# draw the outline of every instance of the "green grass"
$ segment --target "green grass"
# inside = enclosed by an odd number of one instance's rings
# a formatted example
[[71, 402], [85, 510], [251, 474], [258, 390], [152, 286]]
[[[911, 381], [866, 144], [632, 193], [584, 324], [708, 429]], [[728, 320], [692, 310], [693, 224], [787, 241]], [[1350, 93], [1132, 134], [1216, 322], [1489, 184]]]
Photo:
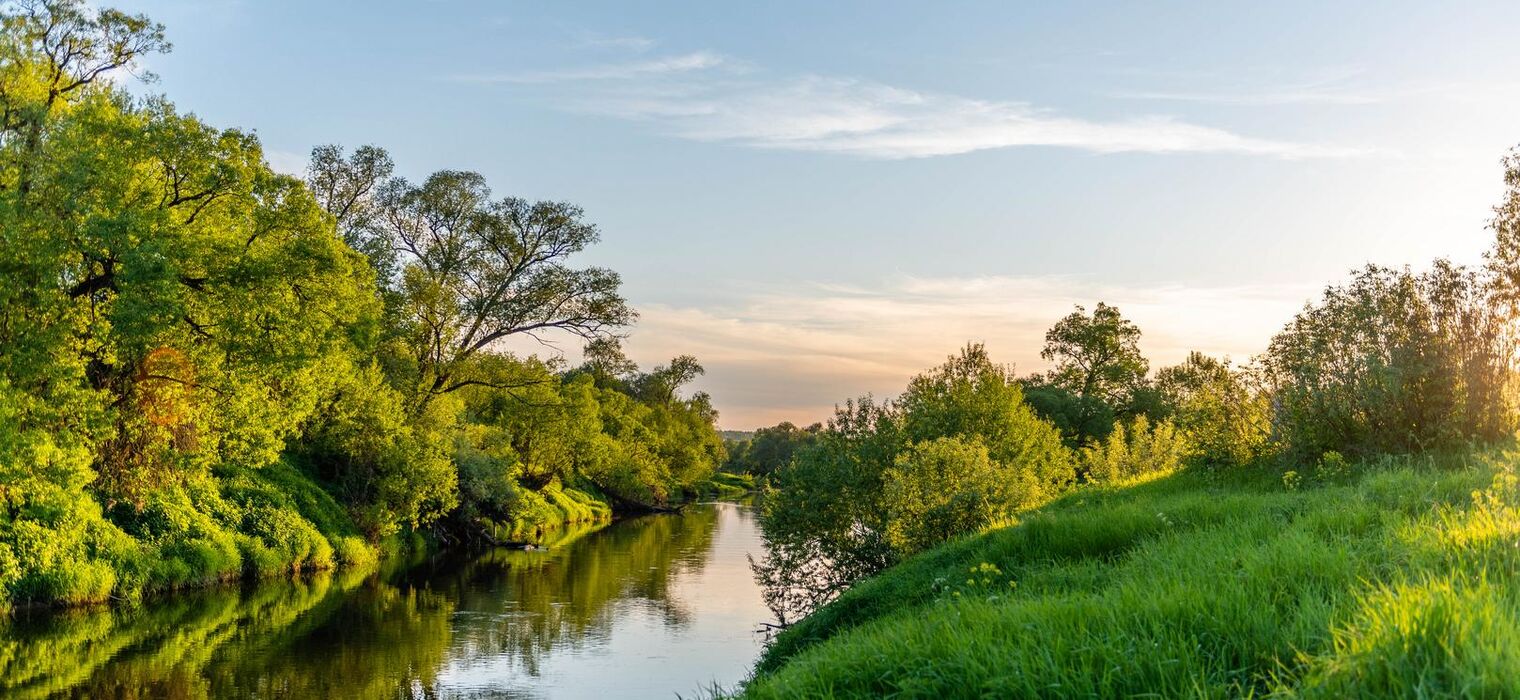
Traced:
[[1516, 454], [1493, 452], [1385, 460], [1341, 474], [1289, 478], [1261, 470], [1222, 476], [1183, 471], [1113, 486], [1085, 488], [1027, 514], [1017, 524], [943, 545], [863, 583], [777, 637], [741, 695], [754, 698], [1165, 697], [1520, 697], [1520, 501], [1513, 475]]
[[716, 472], [710, 480], [698, 489], [702, 497], [719, 499], [740, 498], [755, 491], [756, 487], [753, 475], [727, 472]]
[[476, 523], [498, 542], [529, 543], [544, 546], [554, 546], [565, 543], [585, 534], [588, 525], [604, 524], [612, 519], [613, 513], [610, 505], [596, 493], [562, 485], [557, 480], [537, 491], [522, 491], [527, 504], [512, 519], [497, 521], [480, 517]]

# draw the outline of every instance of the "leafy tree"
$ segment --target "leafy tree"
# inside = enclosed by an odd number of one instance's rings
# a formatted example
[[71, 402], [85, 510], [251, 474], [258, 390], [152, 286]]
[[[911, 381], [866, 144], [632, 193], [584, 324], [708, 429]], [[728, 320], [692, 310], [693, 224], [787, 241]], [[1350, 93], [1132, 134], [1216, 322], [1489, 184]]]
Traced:
[[639, 367], [624, 354], [620, 339], [614, 336], [605, 336], [592, 339], [586, 343], [583, 350], [584, 362], [582, 369], [590, 374], [599, 387], [615, 387], [637, 373]]
[[1270, 408], [1265, 394], [1255, 388], [1253, 378], [1246, 372], [1232, 366], [1228, 359], [1222, 361], [1193, 351], [1182, 364], [1158, 370], [1155, 382], [1157, 389], [1174, 409], [1174, 421], [1179, 432], [1185, 437], [1190, 455], [1207, 465], [1239, 465], [1247, 463], [1263, 452], [1270, 433]]
[[883, 488], [883, 472], [900, 451], [893, 408], [866, 397], [839, 406], [814, 444], [800, 451], [792, 463], [776, 472], [760, 503], [766, 556], [751, 565], [765, 590], [767, 604], [781, 625], [797, 619], [833, 599], [853, 582], [885, 569], [898, 559], [885, 537], [888, 522], [878, 506]]
[[760, 476], [766, 476], [791, 463], [796, 453], [816, 441], [817, 437], [824, 429], [823, 423], [816, 423], [806, 428], [800, 428], [789, 422], [782, 422], [775, 426], [757, 429], [749, 439], [737, 444], [737, 449], [731, 448], [728, 470]]
[[312, 150], [306, 181], [321, 207], [333, 217], [339, 233], [350, 247], [365, 254], [375, 269], [382, 283], [390, 282], [396, 275], [397, 252], [385, 237], [379, 235], [382, 213], [375, 198], [380, 188], [393, 177], [394, 164], [389, 154], [383, 149], [370, 145], [363, 146], [348, 155], [337, 145], [323, 145]]
[[385, 382], [376, 365], [358, 369], [334, 366], [339, 378], [332, 395], [318, 415], [311, 420], [295, 450], [313, 470], [325, 480], [344, 503], [349, 504], [358, 524], [372, 540], [395, 533], [403, 527], [417, 528], [437, 520], [457, 504], [457, 476], [447, 448], [447, 432], [426, 421], [413, 421], [404, 410], [402, 396]]
[[1071, 393], [1075, 399], [1048, 398], [1044, 403], [1055, 411], [1051, 415], [1058, 416], [1076, 432], [1078, 444], [1105, 435], [1111, 422], [1103, 419], [1104, 414], [1126, 416], [1136, 412], [1137, 394], [1143, 391], [1149, 365], [1137, 346], [1141, 333], [1135, 324], [1123, 318], [1116, 308], [1100, 302], [1089, 316], [1081, 305], [1047, 331], [1041, 357], [1056, 364], [1043, 383]]
[[569, 268], [567, 260], [598, 240], [597, 227], [584, 221], [582, 210], [572, 204], [507, 198], [494, 201], [482, 175], [461, 171], [439, 171], [419, 185], [389, 175], [390, 161], [381, 150], [366, 147], [347, 158], [334, 146], [315, 150], [309, 178], [349, 239], [367, 252], [397, 296], [396, 322], [407, 349], [405, 366], [411, 377], [412, 405], [419, 409], [437, 396], [471, 386], [492, 384], [488, 378], [470, 375], [472, 357], [513, 336], [540, 338], [554, 330], [593, 339], [636, 318], [619, 293], [620, 278], [606, 268]]
[[162, 98], [135, 104], [100, 78], [144, 50], [163, 46], [158, 25], [109, 10], [88, 13], [78, 3], [27, 3], [5, 21], [8, 44], [17, 57], [0, 79], [10, 103], [1, 112], [25, 113], [3, 151], [14, 179], [4, 184], [4, 216], [11, 244], [4, 262], [16, 304], [6, 304], [18, 322], [6, 326], [21, 347], [40, 342], [54, 367], [77, 367], [114, 424], [96, 442], [98, 485], [109, 497], [140, 501], [145, 493], [209, 464], [232, 462], [253, 466], [272, 463], [320, 394], [323, 379], [311, 371], [321, 358], [347, 344], [349, 329], [373, 311], [366, 302], [369, 278], [358, 258], [335, 237], [300, 181], [270, 171], [252, 134], [214, 128], [177, 112]]
[[1496, 298], [1507, 306], [1511, 316], [1520, 310], [1520, 147], [1516, 147], [1503, 157], [1505, 192], [1502, 202], [1494, 208], [1494, 215], [1489, 224], [1495, 235], [1494, 243], [1486, 254], [1487, 268], [1495, 278], [1494, 289]]
[[[644, 376], [622, 354], [611, 332], [633, 320], [613, 272], [568, 264], [598, 236], [573, 204], [491, 198], [480, 175], [444, 170], [417, 187], [396, 177], [390, 156], [376, 147], [316, 149], [306, 182], [271, 171], [253, 133], [209, 126], [160, 97], [135, 99], [112, 81], [145, 54], [168, 49], [162, 27], [144, 18], [69, 0], [25, 0], [0, 5], [0, 367], [0, 607], [19, 600], [86, 602], [253, 573], [268, 574], [375, 560], [371, 540], [408, 528], [474, 526], [498, 517], [542, 527], [609, 512], [583, 488], [630, 507], [661, 507], [699, 489], [725, 457], [710, 396], [679, 391], [703, 370], [687, 355]], [[561, 374], [559, 364], [497, 352], [501, 340], [566, 332], [588, 340], [589, 372]]]
[[1075, 476], [1068, 452], [1063, 448], [1058, 430], [1038, 416], [1024, 401], [1022, 389], [1010, 367], [994, 364], [982, 345], [972, 343], [938, 367], [915, 377], [898, 400], [902, 440], [909, 445], [948, 436], [981, 441], [992, 458], [1024, 486], [1026, 503], [1060, 492], [1069, 486]]
[[328, 520], [330, 499], [278, 460], [334, 381], [330, 362], [347, 354], [355, 329], [374, 316], [370, 271], [338, 238], [302, 182], [270, 171], [256, 138], [244, 131], [214, 128], [179, 112], [162, 97], [136, 101], [105, 79], [144, 53], [167, 48], [160, 27], [143, 18], [60, 0], [6, 4], [0, 15], [0, 236], [0, 381], [4, 418], [0, 423], [0, 560], [2, 599], [80, 602], [134, 595], [145, 587], [186, 585], [243, 573], [288, 571], [362, 557], [365, 549], [342, 516]]
[[28, 201], [50, 121], [85, 99], [99, 95], [107, 77], [117, 71], [134, 69], [143, 56], [170, 50], [163, 27], [142, 15], [131, 15], [112, 9], [92, 9], [82, 0], [27, 0], [6, 5], [0, 29], [0, 42], [4, 48], [4, 61], [0, 63], [0, 130], [16, 161], [14, 190], [22, 202]]
[[1073, 462], [1056, 429], [1023, 404], [1022, 391], [1008, 368], [993, 363], [981, 345], [969, 345], [942, 365], [914, 378], [897, 402], [880, 405], [868, 398], [845, 404], [810, 445], [798, 451], [790, 464], [777, 470], [761, 504], [768, 557], [753, 566], [777, 618], [784, 622], [837, 595], [851, 583], [891, 565], [907, 553], [967, 532], [960, 527], [973, 527], [1060, 493], [1074, 480]]
[[1084, 398], [1072, 391], [1051, 383], [1048, 376], [1036, 375], [1021, 379], [1024, 399], [1035, 413], [1052, 424], [1060, 431], [1064, 443], [1070, 448], [1080, 448], [1086, 443], [1105, 439], [1115, 424], [1115, 409], [1098, 398]]
[[669, 364], [658, 366], [650, 372], [639, 376], [635, 379], [633, 391], [643, 400], [652, 403], [670, 404], [676, 400], [679, 389], [704, 374], [705, 370], [695, 358], [689, 355], [683, 355], [672, 359]]
[[1274, 434], [1292, 457], [1313, 459], [1330, 450], [1352, 455], [1415, 451], [1497, 439], [1515, 430], [1512, 394], [1514, 347], [1505, 316], [1490, 303], [1489, 282], [1483, 274], [1439, 260], [1431, 270], [1417, 275], [1409, 270], [1368, 266], [1356, 272], [1348, 283], [1327, 288], [1318, 305], [1307, 307], [1274, 338], [1261, 363], [1272, 398]]

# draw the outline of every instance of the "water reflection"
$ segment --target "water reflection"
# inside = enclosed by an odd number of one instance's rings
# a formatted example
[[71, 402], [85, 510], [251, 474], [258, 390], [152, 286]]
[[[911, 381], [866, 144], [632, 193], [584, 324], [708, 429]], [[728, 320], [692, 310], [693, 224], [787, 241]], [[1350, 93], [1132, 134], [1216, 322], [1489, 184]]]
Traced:
[[246, 587], [185, 593], [131, 608], [45, 614], [19, 613], [0, 627], [0, 696], [25, 698], [406, 697], [674, 697], [715, 681], [729, 686], [744, 676], [760, 646], [753, 627], [767, 616], [744, 555], [761, 551], [757, 525], [743, 506], [718, 504], [691, 508], [684, 516], [655, 516], [620, 522], [544, 551], [493, 550], [477, 556], [416, 562], [385, 574], [341, 573]]

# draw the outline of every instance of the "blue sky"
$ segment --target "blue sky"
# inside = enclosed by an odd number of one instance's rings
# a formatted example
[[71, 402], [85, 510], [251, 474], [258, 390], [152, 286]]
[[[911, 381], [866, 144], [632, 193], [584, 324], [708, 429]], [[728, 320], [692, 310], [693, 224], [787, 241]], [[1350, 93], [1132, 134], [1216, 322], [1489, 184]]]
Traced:
[[833, 403], [861, 393], [889, 394], [968, 340], [985, 341], [996, 357], [1034, 372], [1043, 330], [1077, 303], [1108, 301], [1139, 322], [1154, 364], [1172, 362], [1194, 348], [1246, 359], [1320, 287], [1363, 262], [1421, 266], [1437, 255], [1475, 262], [1490, 238], [1483, 225], [1501, 190], [1499, 157], [1520, 139], [1520, 56], [1509, 29], [1520, 25], [1520, 3], [845, 3], [245, 2], [136, 0], [114, 3], [166, 23], [175, 50], [148, 60], [161, 92], [214, 124], [256, 129], [275, 167], [298, 169], [312, 145], [384, 145], [410, 178], [445, 167], [478, 170], [500, 194], [575, 201], [603, 230], [603, 241], [584, 261], [617, 268], [643, 317], [629, 341], [630, 353], [647, 365], [686, 351], [701, 358], [725, 428], [824, 419]]

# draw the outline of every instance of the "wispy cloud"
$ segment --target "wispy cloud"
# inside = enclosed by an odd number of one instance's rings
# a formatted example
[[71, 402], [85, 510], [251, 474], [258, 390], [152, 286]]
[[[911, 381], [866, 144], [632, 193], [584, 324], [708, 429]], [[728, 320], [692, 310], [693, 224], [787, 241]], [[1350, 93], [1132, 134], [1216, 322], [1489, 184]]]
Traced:
[[461, 82], [486, 83], [545, 84], [621, 80], [662, 76], [699, 71], [723, 65], [724, 58], [709, 52], [694, 52], [686, 54], [632, 62], [612, 63], [557, 70], [488, 74], [467, 74], [453, 76], [453, 80]]
[[960, 278], [901, 277], [872, 286], [815, 285], [765, 291], [729, 308], [693, 308], [641, 304], [642, 318], [629, 343], [634, 358], [651, 365], [679, 353], [694, 353], [709, 370], [699, 386], [715, 396], [726, 427], [747, 428], [788, 420], [802, 423], [824, 419], [834, 404], [868, 392], [885, 397], [900, 392], [910, 376], [941, 361], [968, 341], [984, 342], [998, 361], [1014, 363], [1022, 374], [1044, 369], [1039, 355], [1045, 330], [1079, 303], [1090, 307], [1099, 300], [1116, 305], [1143, 329], [1142, 348], [1156, 367], [1178, 362], [1192, 349], [1243, 360], [1265, 348], [1269, 339], [1316, 290], [1307, 286], [1250, 286], [1216, 287], [1099, 284], [1087, 278], [1054, 276], [998, 277]]
[[608, 91], [576, 100], [577, 108], [607, 115], [659, 123], [678, 136], [695, 140], [732, 143], [759, 148], [837, 153], [887, 159], [941, 156], [1020, 146], [1064, 147], [1099, 153], [1143, 152], [1152, 153], [1214, 152], [1290, 158], [1342, 157], [1363, 154], [1364, 150], [1249, 137], [1164, 116], [1141, 116], [1107, 122], [1067, 116], [1023, 102], [983, 100], [915, 91], [859, 80], [809, 76], [780, 82], [722, 80], [670, 86], [639, 86], [634, 90]]
[[744, 63], [706, 51], [643, 60], [554, 70], [456, 76], [455, 80], [484, 83], [539, 84], [556, 88], [543, 96], [566, 109], [650, 123], [679, 138], [765, 149], [833, 153], [870, 158], [894, 159], [945, 156], [994, 149], [1035, 146], [1076, 149], [1096, 153], [1231, 153], [1290, 159], [1348, 157], [1367, 153], [1363, 149], [1252, 137], [1163, 115], [1141, 115], [1109, 121], [1067, 115], [1022, 101], [990, 100], [914, 90], [863, 80], [813, 75], [785, 78], [770, 77]]

